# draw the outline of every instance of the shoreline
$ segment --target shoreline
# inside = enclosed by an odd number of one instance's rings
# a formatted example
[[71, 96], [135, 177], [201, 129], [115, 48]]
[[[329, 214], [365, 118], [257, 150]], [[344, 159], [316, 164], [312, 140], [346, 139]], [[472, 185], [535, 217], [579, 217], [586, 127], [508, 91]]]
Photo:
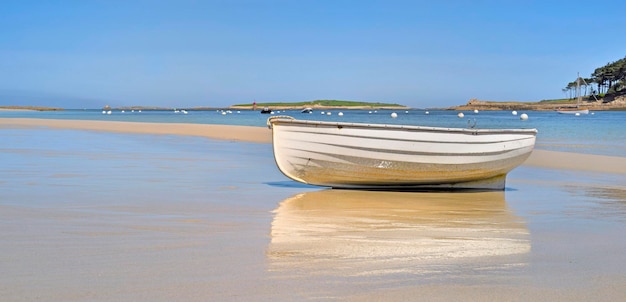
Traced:
[[[44, 127], [59, 129], [65, 129], [145, 134], [195, 136], [221, 140], [268, 144], [272, 144], [272, 131], [264, 127], [231, 125], [201, 124], [167, 123], [154, 123], [109, 121], [63, 120], [28, 118], [0, 118], [0, 128], [21, 128]], [[535, 148], [530, 156], [521, 166], [528, 166], [551, 169], [572, 170], [605, 173], [626, 174], [626, 157], [621, 157], [545, 150]]]
[[[493, 111], [506, 110], [519, 110], [542, 111], [554, 111], [564, 107], [573, 106], [577, 106], [575, 99], [568, 102], [552, 103], [554, 102], [517, 102], [513, 101], [507, 102], [503, 102], [487, 101], [475, 99], [471, 99], [467, 104], [454, 106], [445, 109], [450, 110], [464, 111], [469, 110]], [[609, 102], [605, 102], [602, 100], [592, 102], [586, 101], [580, 106], [593, 111], [622, 111], [626, 110], [626, 97], [619, 97]]]

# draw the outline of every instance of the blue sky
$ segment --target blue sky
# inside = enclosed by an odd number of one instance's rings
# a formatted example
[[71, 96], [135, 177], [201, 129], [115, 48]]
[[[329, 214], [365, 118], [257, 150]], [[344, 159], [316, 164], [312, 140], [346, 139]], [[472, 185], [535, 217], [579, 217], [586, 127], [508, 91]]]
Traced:
[[115, 1], [111, 0], [49, 1], [3, 1], [0, 13], [0, 105], [33, 105], [72, 108], [99, 108], [106, 104], [114, 106], [219, 107], [252, 102], [291, 102], [328, 99], [398, 103], [416, 108], [445, 107], [466, 103], [471, 98], [498, 101], [534, 101], [565, 96], [561, 89], [579, 73], [588, 77], [595, 68], [626, 56], [622, 2], [610, 0], [598, 2], [580, 1], [366, 1], [252, 1]]

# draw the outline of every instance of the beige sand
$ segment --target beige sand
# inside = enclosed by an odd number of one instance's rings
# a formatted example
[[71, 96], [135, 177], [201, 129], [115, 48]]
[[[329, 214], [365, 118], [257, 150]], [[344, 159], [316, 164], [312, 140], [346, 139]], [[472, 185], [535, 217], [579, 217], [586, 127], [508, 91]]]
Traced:
[[[131, 133], [164, 134], [198, 136], [217, 139], [261, 143], [271, 143], [271, 130], [263, 127], [220, 125], [171, 123], [149, 123], [106, 121], [66, 120], [22, 118], [0, 118], [0, 127], [48, 127], [64, 129], [75, 129]], [[566, 169], [595, 172], [626, 174], [626, 157], [618, 157], [539, 150], [534, 150], [524, 165], [554, 169]]]
[[557, 169], [567, 169], [593, 172], [610, 173], [626, 174], [626, 157], [621, 157], [597, 155], [575, 153], [540, 150], [535, 149], [525, 163], [525, 165], [539, 167]]
[[0, 108], [0, 111], [36, 111], [31, 109], [26, 109], [10, 108]]
[[221, 125], [197, 124], [167, 123], [119, 122], [121, 121], [101, 121], [38, 119], [28, 118], [0, 118], [0, 127], [47, 127], [63, 129], [73, 129], [133, 133], [199, 136], [216, 139], [262, 143], [271, 143], [271, 131], [263, 127]]

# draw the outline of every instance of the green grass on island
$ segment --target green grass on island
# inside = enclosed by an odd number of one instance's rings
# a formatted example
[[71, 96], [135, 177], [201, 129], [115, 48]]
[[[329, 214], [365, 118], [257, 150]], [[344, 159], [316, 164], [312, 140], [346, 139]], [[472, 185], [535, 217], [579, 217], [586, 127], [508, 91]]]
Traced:
[[[256, 107], [292, 107], [296, 108], [313, 107], [352, 107], [356, 108], [369, 107], [373, 108], [390, 107], [398, 107], [405, 108], [406, 106], [398, 104], [391, 103], [371, 102], [358, 102], [354, 101], [334, 100], [313, 100], [315, 101], [295, 102], [268, 102], [256, 103]], [[252, 107], [254, 103], [250, 103], [246, 104], [241, 104], [233, 105], [233, 107]]]

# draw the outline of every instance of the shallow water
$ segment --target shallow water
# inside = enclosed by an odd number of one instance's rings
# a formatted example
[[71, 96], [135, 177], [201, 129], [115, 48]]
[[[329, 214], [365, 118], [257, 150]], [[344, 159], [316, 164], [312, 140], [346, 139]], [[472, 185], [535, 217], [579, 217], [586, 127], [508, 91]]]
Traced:
[[[510, 111], [482, 111], [478, 113], [465, 112], [465, 118], [457, 118], [457, 111], [434, 110], [425, 115], [425, 110], [398, 111], [398, 118], [390, 118], [392, 110], [371, 111], [367, 110], [344, 110], [343, 116], [339, 116], [339, 110], [330, 110], [331, 115], [317, 111], [311, 114], [304, 114], [297, 111], [276, 112], [275, 115], [290, 115], [299, 119], [387, 124], [403, 124], [429, 126], [465, 128], [475, 123], [477, 128], [538, 128], [537, 148], [559, 151], [626, 157], [626, 135], [623, 130], [626, 126], [626, 111], [598, 111], [591, 114], [578, 116], [559, 114], [555, 112], [537, 111], [521, 112], [513, 116]], [[219, 111], [191, 111], [187, 114], [176, 113], [172, 111], [114, 112], [110, 115], [104, 115], [98, 110], [66, 110], [58, 112], [11, 111], [0, 111], [0, 117], [26, 117], [60, 119], [99, 120], [169, 123], [189, 123], [243, 125], [265, 127], [269, 115], [251, 111], [235, 111], [226, 115]], [[519, 117], [523, 113], [529, 114], [529, 119], [523, 122]]]
[[[622, 240], [626, 227], [626, 176], [520, 167], [510, 172], [505, 192], [469, 193], [411, 193], [339, 191], [301, 185], [287, 179], [276, 169], [269, 144], [237, 143], [193, 137], [125, 134], [69, 130], [35, 129], [0, 129], [0, 226], [0, 289], [5, 300], [16, 301], [48, 300], [53, 301], [118, 300], [147, 301], [265, 300], [280, 301], [333, 299], [362, 300], [405, 300], [410, 297], [482, 300], [489, 299], [524, 300], [523, 297], [610, 301], [626, 299], [626, 241]], [[472, 296], [458, 296], [470, 287]]]

